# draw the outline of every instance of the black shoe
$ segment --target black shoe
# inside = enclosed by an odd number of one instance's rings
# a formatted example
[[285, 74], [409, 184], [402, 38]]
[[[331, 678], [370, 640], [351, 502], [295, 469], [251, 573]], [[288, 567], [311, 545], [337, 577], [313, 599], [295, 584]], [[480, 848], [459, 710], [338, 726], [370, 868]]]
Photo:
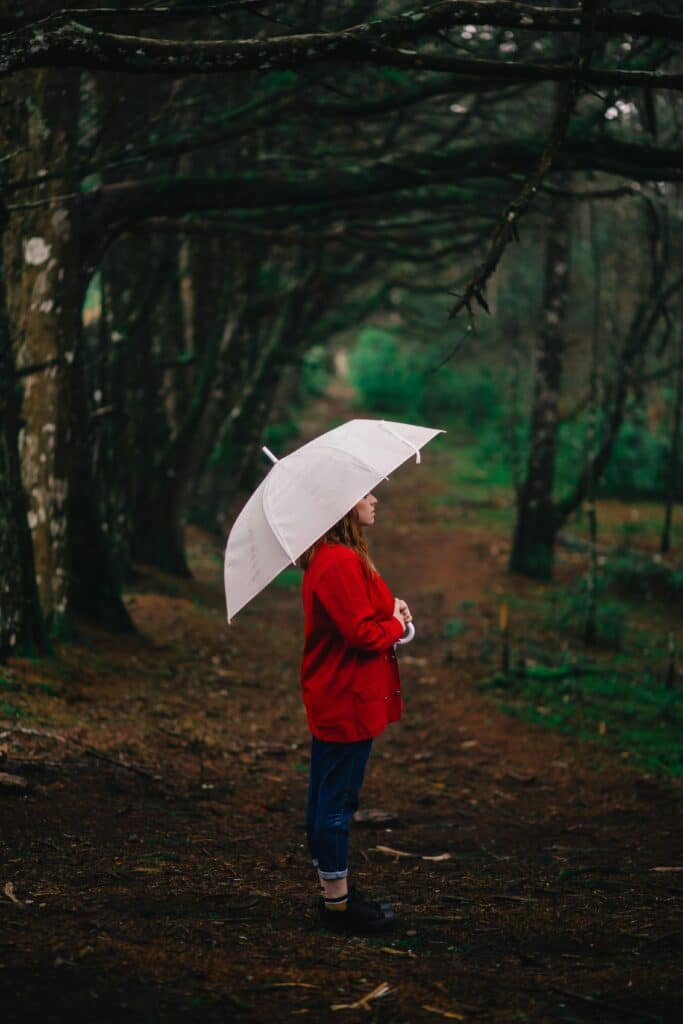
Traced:
[[352, 886], [349, 890], [347, 907], [345, 911], [333, 911], [326, 908], [324, 898], [320, 897], [318, 901], [318, 924], [331, 931], [346, 934], [371, 934], [392, 929], [397, 921], [397, 914], [388, 899], [380, 901], [368, 899]]

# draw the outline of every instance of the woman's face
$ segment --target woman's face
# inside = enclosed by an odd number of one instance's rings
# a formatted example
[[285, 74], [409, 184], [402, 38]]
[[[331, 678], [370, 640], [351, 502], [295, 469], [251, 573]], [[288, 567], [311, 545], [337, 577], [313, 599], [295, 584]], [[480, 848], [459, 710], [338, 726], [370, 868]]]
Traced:
[[359, 524], [362, 526], [368, 526], [374, 524], [375, 520], [375, 506], [377, 503], [377, 498], [370, 492], [354, 506], [358, 517]]

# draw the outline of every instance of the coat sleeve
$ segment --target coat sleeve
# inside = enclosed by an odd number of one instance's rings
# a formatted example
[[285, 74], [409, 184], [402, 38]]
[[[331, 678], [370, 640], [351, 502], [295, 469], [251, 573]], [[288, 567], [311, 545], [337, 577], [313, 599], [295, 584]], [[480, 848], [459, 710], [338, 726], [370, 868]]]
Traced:
[[315, 592], [317, 597], [339, 632], [350, 647], [369, 652], [384, 653], [403, 635], [404, 627], [394, 616], [379, 615], [369, 597], [363, 570], [358, 556], [351, 552], [329, 565], [318, 581]]

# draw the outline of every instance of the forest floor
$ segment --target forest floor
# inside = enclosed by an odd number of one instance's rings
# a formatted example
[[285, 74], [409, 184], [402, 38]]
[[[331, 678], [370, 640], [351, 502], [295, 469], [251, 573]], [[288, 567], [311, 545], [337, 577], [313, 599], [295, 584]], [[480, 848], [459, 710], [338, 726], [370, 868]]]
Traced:
[[[404, 1022], [679, 1022], [680, 1017], [683, 861], [679, 779], [638, 767], [630, 750], [603, 744], [612, 727], [608, 713], [595, 727], [595, 741], [563, 734], [502, 712], [497, 694], [480, 686], [499, 668], [498, 614], [502, 594], [513, 598], [512, 645], [564, 646], [540, 624], [533, 603], [576, 576], [578, 555], [561, 552], [553, 585], [512, 578], [505, 571], [509, 535], [443, 499], [443, 452], [435, 445], [381, 488], [372, 551], [391, 588], [410, 602], [419, 636], [399, 653], [406, 714], [375, 741], [360, 807], [394, 814], [392, 824], [352, 826], [352, 875], [361, 888], [393, 898], [402, 922], [391, 937], [340, 939], [316, 928], [312, 913], [318, 885], [305, 848], [304, 817], [309, 741], [298, 682], [302, 618], [296, 573], [291, 569], [226, 627], [222, 589], [220, 541], [195, 529], [188, 532], [194, 579], [180, 580], [141, 570], [127, 600], [140, 634], [122, 639], [84, 628], [79, 644], [60, 646], [56, 659], [16, 659], [1, 672], [0, 772], [23, 775], [28, 788], [1, 786], [0, 1007], [9, 1022], [278, 1022], [286, 1020]], [[674, 627], [677, 611], [662, 604], [641, 609], [637, 629]], [[346, 411], [331, 397], [303, 427], [311, 434]], [[613, 655], [590, 652], [605, 665]]]

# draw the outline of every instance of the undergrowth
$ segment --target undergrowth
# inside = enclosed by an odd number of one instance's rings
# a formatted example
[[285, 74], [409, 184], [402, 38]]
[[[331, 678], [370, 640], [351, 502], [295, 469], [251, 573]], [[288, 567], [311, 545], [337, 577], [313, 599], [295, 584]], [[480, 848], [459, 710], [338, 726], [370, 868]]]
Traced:
[[530, 722], [607, 746], [620, 752], [622, 756], [645, 770], [683, 776], [683, 692], [666, 688], [661, 681], [645, 674], [637, 675], [628, 672], [602, 671], [595, 667], [560, 666], [556, 667], [534, 666], [515, 676], [496, 675], [480, 686], [493, 692], [502, 711]]

